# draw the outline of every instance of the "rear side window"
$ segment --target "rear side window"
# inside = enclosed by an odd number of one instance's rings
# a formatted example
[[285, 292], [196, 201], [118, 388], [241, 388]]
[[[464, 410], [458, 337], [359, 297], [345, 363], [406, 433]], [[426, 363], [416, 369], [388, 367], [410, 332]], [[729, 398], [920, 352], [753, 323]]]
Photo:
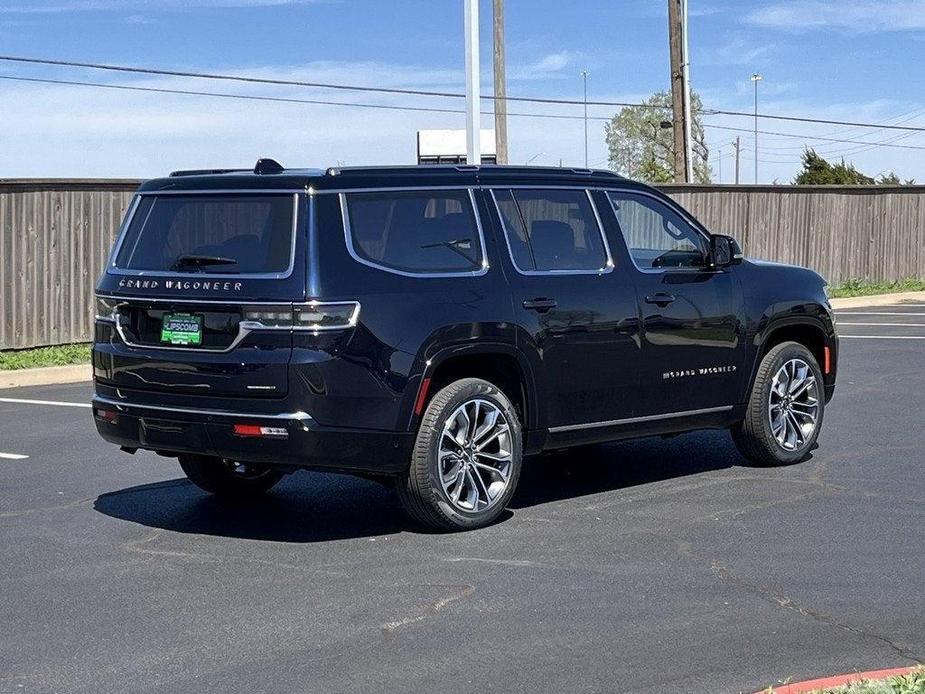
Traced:
[[484, 257], [481, 237], [467, 190], [453, 191], [423, 191], [348, 193], [343, 195], [347, 239], [353, 254], [363, 262], [392, 271], [414, 274], [462, 274], [483, 270]]
[[603, 272], [610, 267], [611, 263], [599, 224], [588, 196], [585, 190], [521, 190], [494, 191], [495, 197], [514, 264], [521, 272]]
[[292, 263], [295, 195], [191, 195], [146, 195], [142, 196], [124, 236], [115, 259], [115, 266], [120, 269], [138, 271], [195, 272], [219, 274], [275, 274], [289, 271]]

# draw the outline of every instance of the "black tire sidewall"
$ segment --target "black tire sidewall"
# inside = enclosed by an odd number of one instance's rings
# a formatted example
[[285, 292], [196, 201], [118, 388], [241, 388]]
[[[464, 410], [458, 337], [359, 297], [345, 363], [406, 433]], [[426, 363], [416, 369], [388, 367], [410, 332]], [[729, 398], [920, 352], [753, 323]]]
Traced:
[[[427, 481], [434, 510], [446, 521], [442, 525], [458, 529], [468, 529], [489, 524], [503, 512], [516, 490], [522, 466], [522, 431], [519, 418], [511, 402], [500, 389], [488, 382], [478, 379], [464, 379], [449, 385], [431, 401], [432, 405], [439, 403], [439, 412], [433, 425], [420, 432], [416, 446], [422, 446], [427, 456]], [[504, 413], [511, 431], [512, 445], [511, 477], [502, 496], [491, 508], [476, 512], [466, 512], [455, 507], [450, 501], [441, 483], [438, 461], [438, 454], [443, 428], [449, 416], [462, 404], [473, 399], [483, 399], [497, 406]], [[439, 397], [450, 389], [449, 397]]]
[[[766, 447], [774, 456], [779, 464], [790, 464], [802, 461], [812, 450], [820, 433], [823, 422], [825, 409], [823, 376], [820, 367], [810, 351], [799, 343], [785, 343], [769, 351], [765, 358], [769, 360], [764, 377], [757, 383], [753, 398], [757, 397], [761, 408], [761, 417], [754, 413], [753, 427], [757, 425], [761, 435], [765, 440]], [[767, 412], [772, 384], [774, 376], [783, 365], [793, 359], [800, 359], [809, 365], [816, 379], [819, 408], [816, 425], [812, 435], [801, 447], [793, 451], [786, 450], [778, 443], [771, 429], [771, 425]]]

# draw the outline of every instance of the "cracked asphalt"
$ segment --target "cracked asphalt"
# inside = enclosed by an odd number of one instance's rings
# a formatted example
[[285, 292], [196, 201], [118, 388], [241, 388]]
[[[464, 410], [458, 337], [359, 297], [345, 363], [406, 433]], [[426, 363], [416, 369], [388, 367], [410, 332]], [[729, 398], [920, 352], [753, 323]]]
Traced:
[[[723, 431], [586, 448], [529, 460], [511, 511], [492, 528], [453, 536], [421, 532], [406, 521], [390, 489], [357, 479], [313, 472], [289, 476], [266, 500], [238, 509], [225, 508], [187, 484], [175, 462], [144, 453], [128, 457], [97, 438], [87, 409], [0, 401], [0, 452], [29, 458], [0, 460], [0, 692], [426, 692], [464, 689], [497, 692], [751, 692], [783, 680], [909, 664], [925, 660], [925, 444], [922, 439], [925, 341], [903, 339], [850, 339], [843, 341], [840, 379], [816, 453], [804, 464], [778, 469], [749, 468]], [[85, 403], [92, 387], [81, 384], [0, 391], [0, 397]], [[911, 334], [909, 328], [888, 326], [865, 334]]]

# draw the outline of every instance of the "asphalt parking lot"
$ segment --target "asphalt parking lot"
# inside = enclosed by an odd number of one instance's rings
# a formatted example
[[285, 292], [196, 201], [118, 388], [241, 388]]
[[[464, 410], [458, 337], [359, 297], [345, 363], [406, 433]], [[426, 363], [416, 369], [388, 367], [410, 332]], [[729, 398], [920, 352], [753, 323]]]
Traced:
[[289, 477], [265, 500], [241, 509], [224, 508], [187, 484], [175, 462], [142, 452], [130, 458], [97, 438], [87, 407], [90, 384], [0, 390], [0, 692], [404, 692], [461, 690], [503, 692], [750, 692], [782, 680], [911, 664], [925, 659], [925, 443], [922, 438], [925, 379], [925, 303], [840, 311], [841, 372], [817, 451], [806, 463], [774, 470], [749, 467], [721, 431], [595, 447], [529, 460], [511, 512], [491, 528], [453, 536], [421, 532], [405, 520], [391, 491], [368, 481], [307, 472]]

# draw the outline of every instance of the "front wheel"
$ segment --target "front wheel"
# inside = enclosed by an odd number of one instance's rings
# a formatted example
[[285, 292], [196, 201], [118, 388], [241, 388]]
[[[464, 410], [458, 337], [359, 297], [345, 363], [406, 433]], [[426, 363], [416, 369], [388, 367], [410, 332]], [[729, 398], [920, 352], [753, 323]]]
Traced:
[[398, 480], [397, 491], [404, 508], [416, 520], [427, 526], [447, 530], [465, 530], [486, 526], [500, 515], [514, 493], [520, 474], [522, 458], [522, 435], [520, 422], [511, 402], [499, 388], [484, 380], [469, 378], [456, 381], [442, 389], [433, 397], [422, 418], [408, 471]]
[[273, 469], [216, 457], [186, 454], [178, 456], [178, 461], [186, 476], [200, 489], [220, 497], [237, 500], [244, 500], [264, 493], [277, 484], [283, 477], [283, 473]]
[[760, 465], [773, 466], [796, 463], [806, 459], [813, 447], [819, 434], [824, 414], [823, 377], [817, 362], [809, 350], [797, 342], [786, 342], [772, 348], [761, 361], [751, 392], [744, 421], [732, 429], [733, 438], [740, 452], [748, 459]]

